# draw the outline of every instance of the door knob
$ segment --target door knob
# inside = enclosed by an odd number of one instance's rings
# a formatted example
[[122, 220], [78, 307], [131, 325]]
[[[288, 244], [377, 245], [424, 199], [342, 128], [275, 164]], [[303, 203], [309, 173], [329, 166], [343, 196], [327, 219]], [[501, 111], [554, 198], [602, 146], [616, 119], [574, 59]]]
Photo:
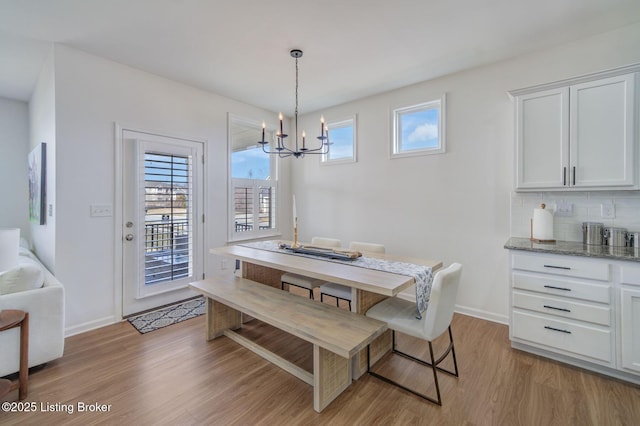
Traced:
[[133, 239], [133, 234], [128, 234], [125, 236], [125, 240], [128, 241], [132, 241]]

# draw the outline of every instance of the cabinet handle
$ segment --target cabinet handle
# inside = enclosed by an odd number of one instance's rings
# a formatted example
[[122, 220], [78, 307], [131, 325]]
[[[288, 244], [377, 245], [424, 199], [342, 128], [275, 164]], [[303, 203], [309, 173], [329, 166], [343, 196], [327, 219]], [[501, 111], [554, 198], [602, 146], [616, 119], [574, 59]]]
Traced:
[[560, 329], [548, 326], [544, 326], [544, 328], [550, 330], [564, 333], [568, 334], [572, 334], [571, 331], [562, 329]]
[[563, 186], [566, 186], [567, 184], [566, 179], [567, 181], [567, 168], [565, 167], [563, 167]]
[[559, 287], [548, 285], [544, 285], [545, 289], [546, 288], [557, 290], [568, 291], [573, 291], [569, 288], [565, 288]]
[[576, 183], [576, 168], [574, 165], [572, 171], [573, 184], [575, 187]]
[[571, 268], [570, 267], [558, 266], [552, 265], [548, 265], [544, 264], [546, 265], [542, 265], [546, 268], [560, 269], [565, 270], [571, 270]]
[[572, 312], [568, 309], [562, 308], [559, 308], [547, 305], [543, 305], [544, 308], [560, 311], [567, 312]]

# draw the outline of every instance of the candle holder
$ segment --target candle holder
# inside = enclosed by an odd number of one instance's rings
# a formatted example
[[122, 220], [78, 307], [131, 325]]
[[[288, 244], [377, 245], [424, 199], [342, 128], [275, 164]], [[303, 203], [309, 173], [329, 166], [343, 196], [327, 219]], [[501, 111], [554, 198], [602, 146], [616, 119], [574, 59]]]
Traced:
[[300, 246], [298, 242], [298, 231], [297, 222], [297, 218], [296, 216], [294, 224], [293, 235], [294, 239], [291, 247], [294, 248], [299, 248]]

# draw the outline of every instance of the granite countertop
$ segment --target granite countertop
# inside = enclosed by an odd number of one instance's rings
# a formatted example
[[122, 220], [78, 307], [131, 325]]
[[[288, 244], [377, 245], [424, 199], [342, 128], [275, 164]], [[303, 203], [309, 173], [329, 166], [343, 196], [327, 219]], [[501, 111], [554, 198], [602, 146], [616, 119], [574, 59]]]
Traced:
[[504, 249], [514, 250], [518, 250], [541, 253], [601, 258], [617, 260], [640, 262], [640, 248], [636, 247], [616, 247], [589, 245], [583, 244], [582, 242], [560, 241], [553, 243], [535, 243], [528, 238], [512, 237], [504, 245]]

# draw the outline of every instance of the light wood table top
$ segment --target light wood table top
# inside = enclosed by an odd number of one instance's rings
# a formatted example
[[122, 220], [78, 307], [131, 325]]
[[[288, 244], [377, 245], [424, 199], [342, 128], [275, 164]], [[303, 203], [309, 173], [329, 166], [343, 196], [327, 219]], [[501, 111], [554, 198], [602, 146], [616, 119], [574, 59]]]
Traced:
[[[323, 260], [237, 245], [212, 248], [211, 253], [230, 257], [255, 264], [340, 284], [370, 292], [388, 296], [394, 296], [414, 284], [414, 279], [410, 276], [387, 272]], [[431, 267], [434, 271], [442, 266], [442, 261], [431, 261], [405, 257], [365, 253], [365, 256], [412, 263]]]

